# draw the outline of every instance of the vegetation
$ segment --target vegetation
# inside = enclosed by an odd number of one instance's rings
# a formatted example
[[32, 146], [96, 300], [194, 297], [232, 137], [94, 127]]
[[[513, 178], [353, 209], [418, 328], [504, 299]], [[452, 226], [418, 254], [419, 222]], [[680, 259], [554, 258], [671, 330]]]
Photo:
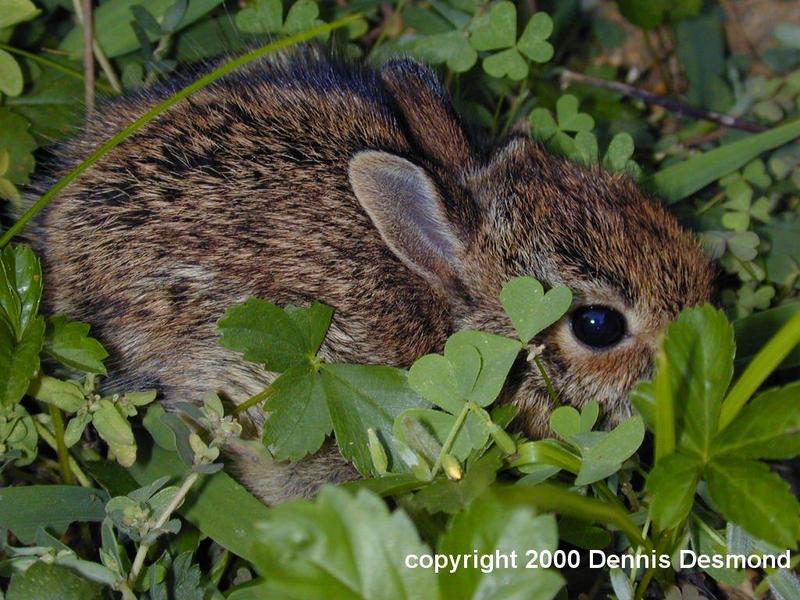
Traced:
[[[105, 0], [84, 20], [85, 2], [0, 0], [0, 193], [7, 209], [0, 264], [0, 576], [7, 600], [123, 598], [171, 599], [248, 598], [593, 598], [800, 597], [796, 568], [800, 521], [795, 472], [800, 446], [798, 367], [800, 334], [800, 24], [775, 23], [767, 47], [749, 39], [735, 2], [621, 0], [584, 7], [576, 0], [541, 2], [438, 0], [390, 3], [258, 0], [238, 5], [216, 0]], [[214, 396], [169, 414], [155, 401], [158, 390], [104, 389], [106, 352], [84, 323], [39, 311], [47, 287], [35, 252], [13, 238], [30, 218], [93, 162], [176, 101], [260, 55], [316, 36], [368, 61], [406, 52], [439, 66], [460, 110], [479, 130], [494, 136], [525, 129], [555, 152], [626, 173], [661, 196], [721, 264], [721, 305], [690, 308], [664, 333], [653, 379], [639, 383], [631, 399], [638, 413], [608, 431], [594, 429], [603, 409], [592, 401], [583, 410], [561, 405], [549, 415], [554, 438], [531, 441], [512, 431], [513, 407], [494, 404], [519, 353], [543, 369], [531, 339], [565, 314], [572, 294], [525, 277], [507, 282], [500, 299], [518, 334], [512, 338], [472, 330], [454, 333], [441, 353], [420, 357], [408, 371], [391, 367], [327, 363], [317, 356], [333, 312], [325, 304], [279, 307], [262, 298], [220, 309], [220, 344], [281, 375], [248, 403], [270, 410], [263, 439], [244, 442], [279, 459], [298, 459], [318, 450], [331, 433], [363, 479], [321, 492], [317, 498], [266, 508], [224, 472], [219, 453], [233, 438], [243, 443], [238, 415]], [[239, 54], [129, 124], [35, 202], [19, 220], [23, 192], [51, 144], [92, 118], [95, 100], [156, 83], [176, 70], [227, 51]], [[678, 566], [681, 550], [703, 554], [788, 555], [788, 563], [745, 569], [722, 565]], [[480, 557], [516, 552], [517, 568], [493, 568]], [[586, 568], [597, 550], [629, 559], [597, 569]], [[676, 557], [671, 565], [636, 563], [651, 554]], [[624, 58], [632, 52], [646, 58], [644, 68]], [[95, 24], [83, 53], [85, 20]], [[415, 567], [435, 551], [434, 568]]]

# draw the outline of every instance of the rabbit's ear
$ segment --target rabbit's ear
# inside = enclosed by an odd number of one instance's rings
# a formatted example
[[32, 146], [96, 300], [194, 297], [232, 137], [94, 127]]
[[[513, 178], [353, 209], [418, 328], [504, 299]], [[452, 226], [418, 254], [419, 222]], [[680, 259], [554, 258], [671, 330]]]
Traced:
[[451, 290], [458, 287], [458, 269], [463, 256], [463, 245], [448, 220], [437, 187], [426, 171], [405, 159], [389, 153], [373, 151], [366, 151], [356, 154], [351, 160], [349, 166], [349, 178], [356, 197], [371, 219], [389, 248], [410, 268], [437, 287]]
[[419, 63], [406, 59], [398, 59], [387, 62], [381, 69], [381, 76], [392, 95], [403, 116], [414, 142], [429, 159], [448, 169], [470, 169], [476, 161], [475, 153], [460, 120], [454, 110], [446, 91], [441, 85], [432, 71]]

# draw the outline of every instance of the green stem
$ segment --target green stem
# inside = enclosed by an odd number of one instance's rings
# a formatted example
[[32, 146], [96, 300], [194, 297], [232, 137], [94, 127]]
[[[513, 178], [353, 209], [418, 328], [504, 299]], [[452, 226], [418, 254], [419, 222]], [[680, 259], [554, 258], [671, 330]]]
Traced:
[[538, 369], [544, 380], [547, 392], [553, 403], [553, 407], [556, 408], [562, 404], [561, 400], [543, 363], [539, 355], [533, 358]]
[[675, 451], [676, 438], [675, 429], [675, 416], [674, 403], [666, 354], [662, 351], [658, 352], [656, 359], [657, 363], [657, 369], [654, 382], [656, 405], [656, 419], [655, 456], [656, 462], [660, 459], [671, 454]]
[[70, 456], [64, 440], [65, 431], [63, 417], [60, 409], [52, 404], [48, 404], [53, 426], [59, 464], [63, 475], [64, 481], [67, 485], [75, 485], [75, 477], [71, 469], [69, 460]]
[[773, 372], [800, 341], [800, 313], [797, 313], [784, 325], [756, 355], [731, 389], [723, 402], [720, 413], [719, 426], [720, 431], [730, 424], [745, 404], [769, 375]]
[[[88, 476], [84, 473], [75, 459], [70, 455], [68, 455], [68, 460], [70, 469], [82, 487], [92, 488], [93, 486], [91, 481]], [[52, 449], [57, 451], [57, 444], [56, 439], [48, 429], [41, 423], [35, 420], [34, 421], [37, 431], [39, 435]]]
[[[26, 58], [43, 66], [57, 70], [65, 74], [78, 79], [83, 80], [84, 78], [81, 72], [63, 65], [55, 61], [48, 59], [36, 54], [10, 46], [4, 43], [0, 43], [0, 49]], [[100, 81], [95, 81], [95, 87], [101, 91], [111, 94], [115, 92], [114, 88]]]
[[445, 455], [449, 452], [462, 425], [471, 409], [470, 408], [471, 402], [467, 402], [463, 407], [457, 416], [455, 422], [443, 444], [442, 448], [434, 464], [430, 476], [435, 477], [441, 467], [442, 461]]
[[230, 60], [152, 107], [96, 149], [84, 160], [60, 179], [31, 206], [16, 223], [9, 228], [0, 239], [0, 248], [5, 247], [15, 235], [60, 192], [109, 152], [134, 133], [186, 97], [208, 86], [236, 69], [270, 53], [313, 38], [317, 36], [346, 26], [361, 15], [355, 13], [336, 21], [318, 26], [297, 34], [272, 42], [238, 57]]
[[[183, 501], [193, 485], [199, 477], [199, 473], [193, 471], [185, 479], [177, 492], [168, 505], [162, 512], [158, 519], [153, 526], [153, 529], [159, 529], [165, 525], [173, 513]], [[129, 584], [133, 585], [137, 580], [145, 561], [151, 543], [143, 543], [137, 550], [128, 579]]]
[[259, 404], [271, 396], [275, 390], [272, 385], [270, 385], [257, 394], [253, 396], [244, 402], [234, 407], [231, 413], [232, 416], [236, 416]]

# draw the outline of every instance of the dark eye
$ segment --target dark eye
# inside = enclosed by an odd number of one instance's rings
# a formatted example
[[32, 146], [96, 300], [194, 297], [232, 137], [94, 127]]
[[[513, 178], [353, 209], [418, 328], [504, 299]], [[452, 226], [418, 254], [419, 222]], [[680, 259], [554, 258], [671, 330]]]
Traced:
[[619, 342], [626, 333], [626, 325], [625, 318], [616, 310], [602, 306], [585, 306], [574, 311], [571, 316], [571, 324], [573, 333], [579, 341], [593, 348], [606, 348]]

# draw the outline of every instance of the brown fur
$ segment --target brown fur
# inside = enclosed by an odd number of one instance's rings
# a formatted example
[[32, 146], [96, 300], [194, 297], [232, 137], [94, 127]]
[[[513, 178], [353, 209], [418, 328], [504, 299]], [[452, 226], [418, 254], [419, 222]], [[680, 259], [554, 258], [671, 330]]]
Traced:
[[[379, 73], [357, 66], [340, 65], [302, 53], [279, 62], [264, 61], [190, 96], [112, 151], [55, 200], [39, 223], [50, 308], [89, 321], [112, 354], [111, 370], [119, 378], [159, 386], [166, 402], [198, 400], [211, 389], [238, 403], [262, 389], [272, 375], [218, 345], [216, 323], [228, 306], [255, 295], [282, 304], [321, 300], [337, 310], [321, 354], [329, 360], [407, 366], [423, 353], [440, 350], [449, 333], [464, 327], [507, 333], [512, 331], [497, 299], [502, 284], [512, 276], [531, 275], [550, 285], [566, 284], [575, 292], [575, 304], [601, 303], [617, 307], [627, 317], [632, 335], [605, 353], [587, 349], [573, 338], [565, 318], [537, 341], [546, 345], [545, 359], [564, 400], [577, 406], [597, 397], [611, 423], [629, 410], [625, 398], [633, 383], [648, 373], [658, 333], [682, 308], [708, 299], [713, 273], [694, 241], [669, 214], [622, 175], [579, 166], [549, 154], [531, 140], [517, 135], [484, 155], [469, 140], [441, 87], [427, 69], [407, 61], [392, 62]], [[391, 249], [353, 192], [349, 166], [357, 152], [373, 149], [405, 158], [429, 176], [446, 229], [458, 243], [429, 276]], [[243, 445], [236, 453], [242, 480], [267, 502], [313, 492], [322, 481], [347, 479], [352, 472], [333, 448], [294, 465], [272, 463]], [[70, 159], [53, 174], [57, 175], [158, 99], [157, 91], [107, 105], [99, 123], [59, 152]], [[520, 427], [534, 437], [547, 432], [548, 399], [538, 373], [522, 360], [507, 395], [522, 408]], [[450, 283], [437, 279], [442, 269], [449, 269]], [[256, 426], [262, 415], [250, 411]]]

